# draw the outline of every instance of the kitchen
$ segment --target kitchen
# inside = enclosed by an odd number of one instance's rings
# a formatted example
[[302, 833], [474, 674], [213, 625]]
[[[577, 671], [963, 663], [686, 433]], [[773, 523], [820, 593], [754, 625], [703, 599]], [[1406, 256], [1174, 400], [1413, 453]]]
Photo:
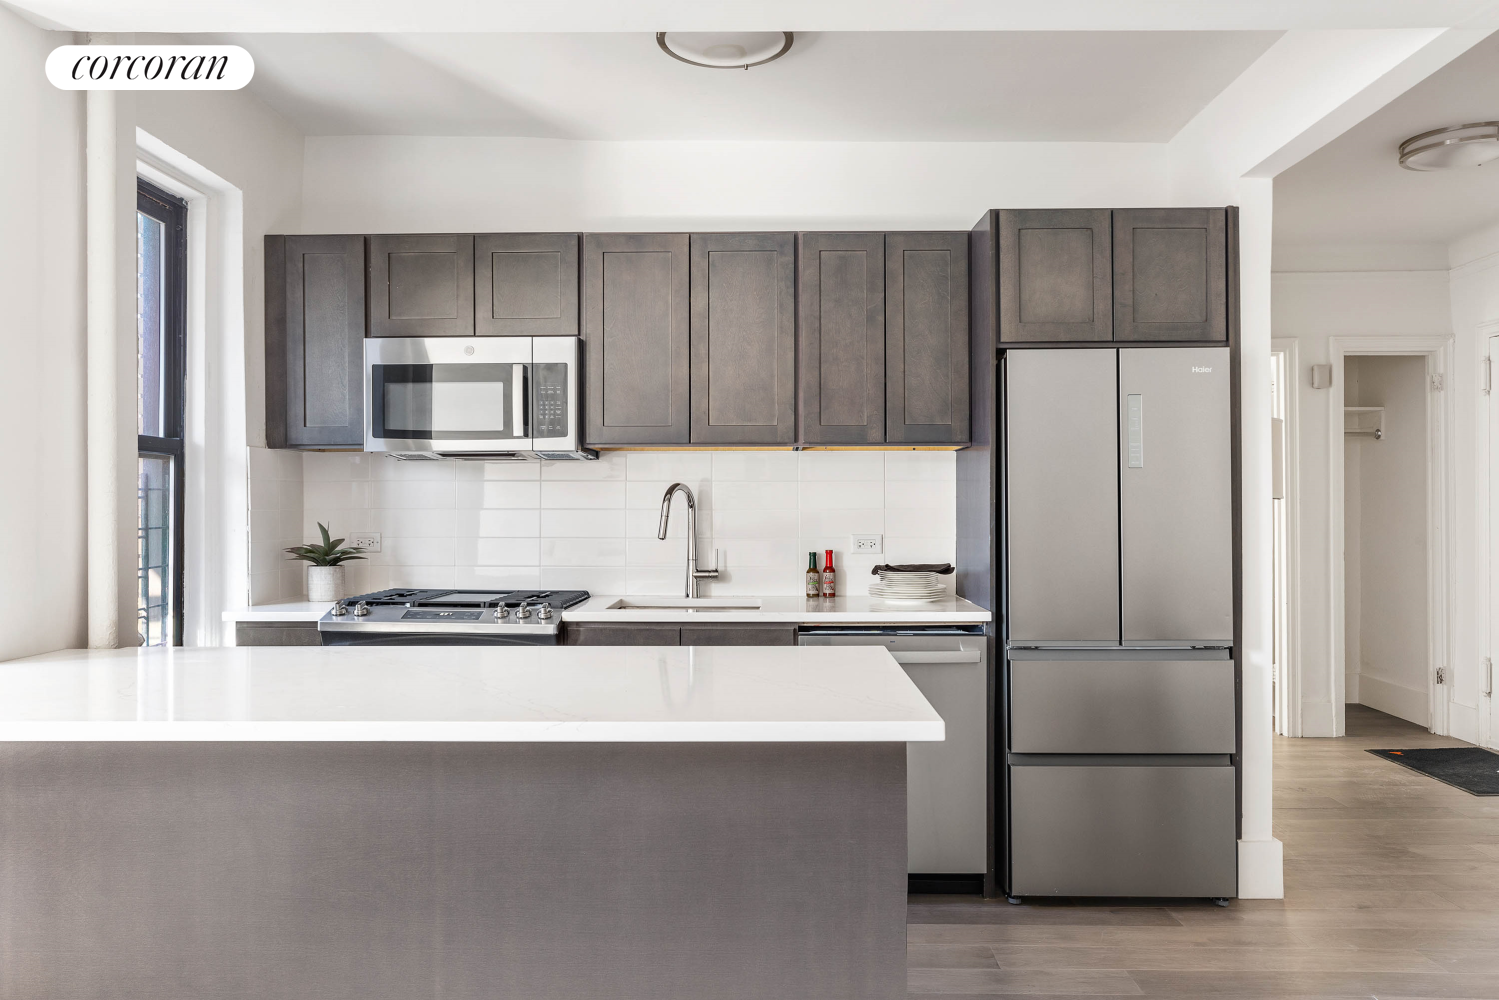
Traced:
[[[758, 82], [896, 42], [809, 32], [750, 74], [704, 73], [645, 45], [641, 88], [747, 113], [742, 128], [663, 137], [611, 97], [608, 109], [637, 134], [561, 133], [498, 119], [523, 107], [448, 80], [444, 106], [357, 74], [341, 82], [291, 70], [300, 38], [244, 37], [266, 85], [230, 95], [90, 97], [90, 114], [115, 116], [117, 204], [154, 184], [186, 208], [180, 418], [176, 466], [176, 521], [140, 529], [164, 546], [137, 607], [136, 552], [88, 538], [88, 639], [18, 647], [10, 738], [51, 742], [67, 783], [103, 764], [88, 739], [164, 744], [153, 766], [187, 780], [173, 743], [244, 743], [202, 776], [208, 790], [274, 764], [251, 743], [357, 743], [398, 773], [411, 765], [385, 743], [484, 744], [499, 775], [530, 750], [578, 784], [600, 763], [562, 743], [673, 745], [660, 773], [686, 775], [728, 752], [742, 820], [775, 818], [821, 858], [845, 831], [833, 810], [776, 811], [774, 785], [798, 765], [831, 800], [877, 809], [858, 842], [879, 877], [832, 879], [821, 909], [784, 900], [809, 869], [792, 866], [758, 885], [732, 864], [712, 894], [767, 915], [778, 905], [803, 939], [812, 913], [849, 936], [828, 957], [820, 995], [883, 995], [907, 890], [995, 906], [1094, 896], [1218, 901], [1278, 895], [1279, 845], [1268, 833], [1268, 740], [1259, 724], [1258, 631], [1246, 631], [1254, 531], [1241, 456], [1258, 446], [1237, 387], [1249, 374], [1241, 296], [1258, 295], [1257, 206], [1233, 185], [1174, 189], [1160, 123], [1134, 122], [1135, 141], [884, 140], [877, 129], [809, 142], [805, 117], [779, 137], [753, 109]], [[1142, 40], [1119, 64], [1174, 65], [1193, 79], [1180, 125], [1276, 42], [1267, 31]], [[713, 851], [657, 834], [614, 856], [604, 842], [572, 843], [629, 893], [650, 891], [650, 871], [729, 853], [759, 858], [776, 837], [748, 821]], [[476, 39], [327, 40], [410, 67], [466, 64]], [[730, 994], [722, 968], [665, 980], [634, 964], [614, 984], [618, 995]], [[809, 993], [820, 972], [815, 960], [743, 985], [744, 995]], [[757, 772], [753, 750], [685, 749], [695, 743], [793, 743], [803, 761]], [[131, 482], [128, 519], [117, 494], [90, 503], [90, 516], [135, 528], [133, 459], [99, 473]], [[626, 768], [619, 779], [688, 811], [718, 800], [684, 780], [680, 800]], [[565, 926], [582, 897], [547, 911], [543, 886], [529, 885], [536, 926]], [[569, 857], [556, 833], [516, 863], [559, 872]], [[931, 64], [972, 43], [1020, 54], [998, 37], [914, 47]], [[638, 916], [658, 957], [673, 905]], [[442, 961], [460, 979], [486, 970], [460, 942]], [[880, 777], [854, 785], [842, 754], [857, 746]], [[642, 39], [552, 39], [572, 55]], [[766, 934], [748, 967], [758, 976], [784, 941]], [[454, 816], [460, 842], [477, 844], [483, 815]], [[92, 421], [87, 430], [123, 440], [135, 419]], [[238, 279], [241, 309], [202, 309]], [[519, 65], [527, 58], [520, 36], [490, 40]], [[619, 679], [616, 704], [586, 694], [609, 675]], [[390, 954], [428, 961], [421, 942], [406, 939]], [[171, 967], [168, 946], [142, 959], [145, 971]], [[149, 650], [127, 650], [138, 611]], [[374, 870], [359, 844], [351, 887]], [[798, 670], [827, 698], [796, 696]], [[217, 855], [202, 841], [193, 862], [207, 871]], [[365, 825], [392, 818], [366, 802]]]

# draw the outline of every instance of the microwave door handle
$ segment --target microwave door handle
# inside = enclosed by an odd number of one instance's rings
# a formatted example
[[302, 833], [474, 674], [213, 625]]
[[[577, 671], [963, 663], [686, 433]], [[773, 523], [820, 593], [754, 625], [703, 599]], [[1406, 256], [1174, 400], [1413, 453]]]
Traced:
[[513, 364], [512, 369], [512, 420], [513, 436], [519, 438], [530, 437], [527, 425], [524, 388], [527, 368], [526, 364]]

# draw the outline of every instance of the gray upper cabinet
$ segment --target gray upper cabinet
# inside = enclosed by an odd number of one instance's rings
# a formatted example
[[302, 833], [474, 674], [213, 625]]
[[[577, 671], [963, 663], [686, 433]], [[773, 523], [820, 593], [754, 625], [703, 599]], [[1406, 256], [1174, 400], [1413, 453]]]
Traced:
[[799, 361], [801, 440], [809, 444], [883, 443], [885, 433], [885, 235], [878, 233], [808, 233], [801, 235], [798, 259]]
[[1113, 211], [1114, 337], [1117, 341], [1227, 341], [1226, 211], [1222, 209], [1131, 209]]
[[474, 237], [474, 272], [475, 334], [481, 336], [577, 336], [579, 331], [579, 275], [578, 236], [574, 234], [511, 234], [478, 235]]
[[470, 235], [381, 235], [369, 237], [369, 335], [373, 337], [413, 337], [472, 336], [475, 332], [474, 279], [474, 237]]
[[689, 242], [685, 234], [588, 234], [583, 241], [584, 338], [586, 343], [587, 444], [684, 444], [689, 442]]
[[886, 442], [894, 443], [964, 444], [970, 440], [969, 384], [968, 232], [888, 233], [885, 241], [886, 263]]
[[691, 240], [691, 442], [696, 443], [791, 445], [796, 440], [795, 333], [795, 240], [791, 233], [692, 235]]
[[267, 236], [265, 243], [266, 283], [265, 341], [266, 353], [266, 425], [268, 447], [363, 447], [362, 349], [365, 317], [365, 239], [361, 236]]
[[1111, 212], [1105, 210], [1000, 210], [998, 214], [1000, 340], [1005, 343], [1110, 341], [1113, 337], [1113, 275], [1111, 265]]

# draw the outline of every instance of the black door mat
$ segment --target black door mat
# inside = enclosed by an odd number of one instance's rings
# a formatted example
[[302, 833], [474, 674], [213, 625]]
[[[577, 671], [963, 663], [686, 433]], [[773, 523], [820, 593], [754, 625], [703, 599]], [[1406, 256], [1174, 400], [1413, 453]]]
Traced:
[[1367, 751], [1475, 795], [1482, 796], [1499, 796], [1499, 754], [1477, 747], [1467, 747], [1407, 749], [1403, 750], [1371, 749]]

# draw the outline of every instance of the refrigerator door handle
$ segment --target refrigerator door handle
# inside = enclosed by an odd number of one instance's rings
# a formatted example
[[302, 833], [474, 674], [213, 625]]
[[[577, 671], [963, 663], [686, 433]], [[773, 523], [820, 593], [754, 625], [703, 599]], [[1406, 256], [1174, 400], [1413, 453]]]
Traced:
[[1127, 402], [1127, 468], [1144, 468], [1143, 443], [1143, 394], [1128, 394], [1126, 398]]

